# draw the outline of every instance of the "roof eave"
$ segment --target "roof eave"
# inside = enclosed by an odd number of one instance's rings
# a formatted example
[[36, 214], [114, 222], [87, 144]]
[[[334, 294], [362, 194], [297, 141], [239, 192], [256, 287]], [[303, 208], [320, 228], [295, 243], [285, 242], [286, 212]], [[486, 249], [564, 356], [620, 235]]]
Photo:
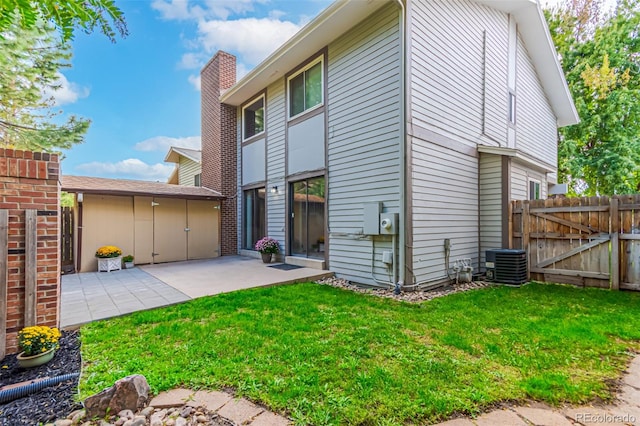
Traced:
[[388, 2], [390, 0], [374, 0], [360, 1], [336, 0], [297, 33], [234, 85], [223, 93], [220, 98], [221, 103], [235, 106], [239, 106], [251, 96], [278, 79], [283, 77], [293, 68], [312, 54], [318, 51], [352, 27]]

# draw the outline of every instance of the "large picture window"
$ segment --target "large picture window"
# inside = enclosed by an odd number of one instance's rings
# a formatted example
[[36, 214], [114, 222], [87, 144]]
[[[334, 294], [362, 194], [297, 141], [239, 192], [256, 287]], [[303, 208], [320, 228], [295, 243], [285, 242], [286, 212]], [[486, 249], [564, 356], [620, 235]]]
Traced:
[[312, 63], [297, 74], [290, 78], [288, 87], [289, 91], [289, 118], [294, 117], [306, 111], [323, 103], [323, 84], [322, 61], [323, 60], [319, 59]]
[[265, 124], [264, 122], [265, 114], [264, 104], [265, 102], [263, 95], [243, 108], [243, 140], [245, 140], [261, 133], [265, 131]]
[[243, 239], [242, 243], [244, 249], [255, 250], [255, 243], [266, 235], [265, 222], [265, 187], [243, 191]]

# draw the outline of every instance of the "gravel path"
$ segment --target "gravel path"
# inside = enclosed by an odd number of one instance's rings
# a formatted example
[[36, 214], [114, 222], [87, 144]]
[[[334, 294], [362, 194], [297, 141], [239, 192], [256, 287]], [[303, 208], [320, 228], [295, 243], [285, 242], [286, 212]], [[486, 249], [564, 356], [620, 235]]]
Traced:
[[[49, 387], [28, 396], [0, 405], [0, 426], [31, 426], [52, 421], [58, 418], [63, 418], [73, 411], [81, 408], [81, 404], [76, 401], [78, 378]], [[23, 382], [27, 382], [39, 378], [54, 377], [66, 374], [79, 373], [81, 368], [80, 344], [77, 331], [72, 332], [63, 332], [60, 341], [60, 348], [56, 353], [52, 361], [42, 366], [30, 369], [23, 369], [19, 367], [15, 355], [8, 355], [0, 363], [0, 387]]]

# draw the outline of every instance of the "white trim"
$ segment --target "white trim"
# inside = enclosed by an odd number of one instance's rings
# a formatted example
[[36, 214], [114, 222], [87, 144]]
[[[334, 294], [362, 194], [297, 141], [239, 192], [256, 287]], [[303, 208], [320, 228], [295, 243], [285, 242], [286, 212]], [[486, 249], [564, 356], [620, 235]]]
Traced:
[[[324, 70], [324, 55], [322, 54], [317, 58], [310, 62], [294, 74], [290, 75], [287, 79], [285, 91], [287, 119], [289, 121], [293, 120], [305, 114], [322, 107], [325, 101], [324, 96], [325, 81]], [[304, 109], [303, 111], [293, 116], [289, 115], [291, 111], [290, 98], [291, 91], [290, 86], [290, 81], [318, 64], [320, 64], [321, 85], [320, 89], [321, 99], [320, 103], [309, 108]], [[306, 86], [306, 80], [305, 82], [305, 88]]]
[[[241, 118], [241, 126], [242, 140], [243, 142], [249, 139], [251, 139], [257, 136], [264, 134], [266, 130], [266, 98], [264, 94], [261, 94], [248, 102], [242, 107]], [[245, 136], [245, 110], [249, 107], [253, 106], [258, 100], [262, 99], [263, 117], [263, 130], [254, 134], [250, 136]]]
[[549, 164], [531, 158], [515, 148], [510, 148], [498, 147], [483, 145], [478, 145], [478, 152], [496, 155], [511, 157], [530, 167], [541, 171], [542, 172], [548, 172], [553, 173], [557, 172], [557, 168]]
[[[528, 177], [527, 182], [527, 192], [528, 198], [529, 200], [533, 200], [542, 199], [542, 181], [534, 178]], [[531, 183], [537, 184], [538, 188], [538, 198], [532, 198], [531, 187]]]

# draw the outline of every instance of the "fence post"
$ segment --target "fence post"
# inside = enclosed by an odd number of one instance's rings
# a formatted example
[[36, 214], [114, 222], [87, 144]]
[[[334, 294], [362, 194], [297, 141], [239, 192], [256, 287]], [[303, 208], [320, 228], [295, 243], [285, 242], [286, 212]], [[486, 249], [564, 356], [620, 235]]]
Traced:
[[6, 354], [6, 340], [7, 336], [6, 329], [8, 312], [7, 307], [8, 281], [8, 210], [2, 209], [4, 210], [0, 210], [0, 359], [4, 358]]
[[514, 206], [514, 201], [510, 201], [508, 204], [508, 248], [511, 249], [513, 248], [513, 218], [514, 212], [513, 214]]
[[37, 260], [37, 210], [29, 209], [25, 211], [25, 317], [24, 315], [25, 326], [31, 326], [36, 325], [36, 302]]
[[522, 206], [522, 249], [526, 250], [527, 262], [527, 279], [530, 280], [531, 278], [531, 271], [530, 273], [531, 266], [529, 244], [530, 222], [529, 208], [530, 209], [529, 201], [523, 201]]
[[620, 245], [619, 234], [620, 228], [619, 205], [619, 198], [615, 197], [611, 197], [610, 202], [610, 237], [611, 242], [610, 265], [610, 271], [611, 281], [610, 285], [612, 290], [619, 290], [620, 282]]

